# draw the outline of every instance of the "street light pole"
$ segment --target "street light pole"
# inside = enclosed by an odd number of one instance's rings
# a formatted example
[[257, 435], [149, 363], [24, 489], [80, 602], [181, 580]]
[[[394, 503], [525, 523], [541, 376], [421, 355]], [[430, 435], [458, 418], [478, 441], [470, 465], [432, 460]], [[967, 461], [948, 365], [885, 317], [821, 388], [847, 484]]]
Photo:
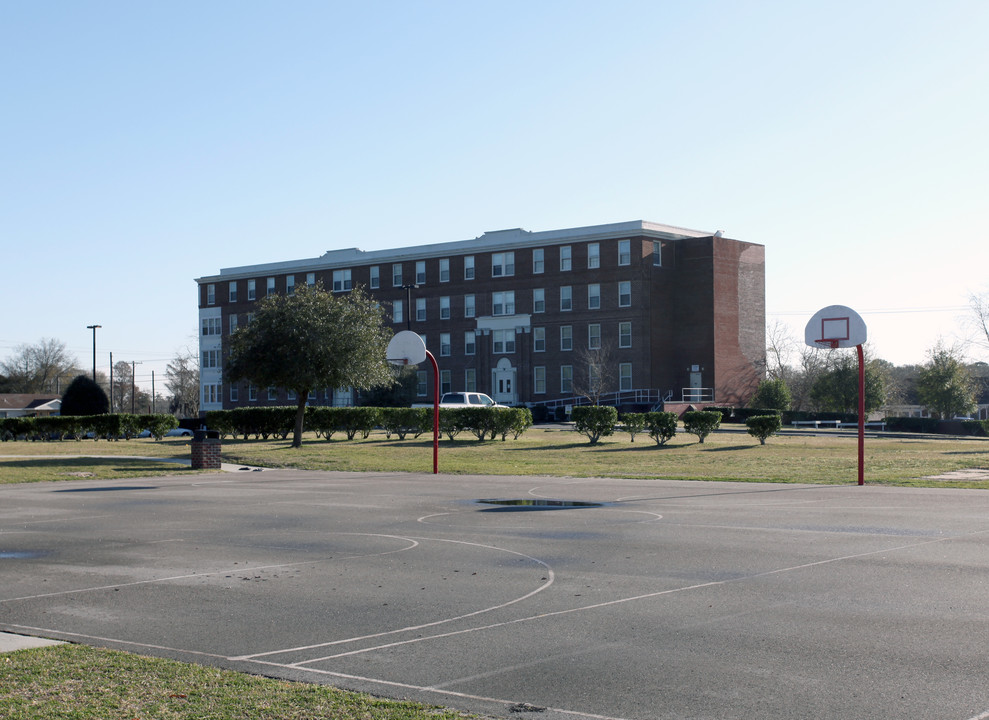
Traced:
[[132, 360], [132, 405], [131, 414], [135, 413], [136, 388], [135, 377], [135, 368], [136, 364], [143, 364]]
[[87, 326], [87, 329], [92, 329], [93, 333], [93, 381], [96, 382], [96, 330], [101, 327], [101, 325], [95, 324]]

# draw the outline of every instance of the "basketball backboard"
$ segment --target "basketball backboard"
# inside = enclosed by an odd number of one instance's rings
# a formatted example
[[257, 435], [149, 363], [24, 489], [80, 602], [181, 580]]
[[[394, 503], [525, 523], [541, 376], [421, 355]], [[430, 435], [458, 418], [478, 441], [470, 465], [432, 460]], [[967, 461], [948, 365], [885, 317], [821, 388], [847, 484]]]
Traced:
[[417, 365], [427, 358], [426, 347], [421, 337], [417, 333], [407, 330], [396, 333], [389, 343], [386, 352], [386, 360], [392, 364], [401, 365]]
[[840, 305], [833, 305], [820, 309], [808, 322], [805, 329], [805, 341], [808, 346], [820, 348], [844, 348], [855, 347], [865, 343], [867, 339], [867, 327], [859, 314], [850, 308]]

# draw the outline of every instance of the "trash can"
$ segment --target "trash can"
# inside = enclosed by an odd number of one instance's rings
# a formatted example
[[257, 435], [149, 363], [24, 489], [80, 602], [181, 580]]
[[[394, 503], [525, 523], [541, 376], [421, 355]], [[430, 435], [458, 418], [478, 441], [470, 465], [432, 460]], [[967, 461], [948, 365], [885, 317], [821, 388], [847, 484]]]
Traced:
[[213, 431], [205, 429], [194, 430], [191, 445], [191, 469], [221, 470], [221, 443], [218, 431]]

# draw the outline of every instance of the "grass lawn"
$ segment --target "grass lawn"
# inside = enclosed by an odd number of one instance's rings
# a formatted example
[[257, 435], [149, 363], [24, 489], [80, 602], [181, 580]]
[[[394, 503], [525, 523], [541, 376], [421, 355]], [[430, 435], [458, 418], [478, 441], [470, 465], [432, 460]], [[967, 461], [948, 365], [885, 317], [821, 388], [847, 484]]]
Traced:
[[[856, 435], [809, 431], [770, 438], [764, 446], [744, 432], [722, 430], [711, 435], [701, 445], [693, 435], [681, 433], [663, 447], [641, 434], [632, 443], [627, 433], [618, 433], [590, 446], [582, 435], [566, 429], [535, 426], [517, 440], [477, 442], [470, 434], [440, 441], [439, 464], [440, 473], [723, 480], [760, 482], [853, 483], [857, 480], [857, 442]], [[398, 440], [377, 432], [365, 440], [348, 441], [339, 433], [330, 442], [307, 433], [302, 448], [293, 449], [288, 440], [259, 441], [224, 438], [221, 453], [225, 463], [314, 470], [432, 472], [432, 443], [430, 438]], [[196, 472], [180, 466], [128, 460], [63, 460], [15, 458], [11, 455], [95, 454], [190, 458], [190, 440], [177, 438], [156, 442], [147, 438], [115, 442], [10, 442], [0, 444], [0, 475], [7, 481], [70, 479], [66, 472], [96, 471], [101, 478]], [[989, 438], [919, 437], [866, 438], [866, 482], [870, 484], [951, 487], [989, 488], [989, 481], [966, 482], [924, 479], [929, 476], [967, 468], [989, 468]]]
[[471, 716], [409, 702], [383, 700], [365, 694], [351, 693], [326, 686], [267, 679], [230, 671], [78, 645], [66, 645], [19, 651], [0, 656], [0, 718], [7, 720], [49, 720], [59, 718], [75, 720], [133, 719], [180, 720], [228, 720], [232, 718], [250, 718], [254, 720], [299, 720], [317, 718], [337, 720], [460, 720]]

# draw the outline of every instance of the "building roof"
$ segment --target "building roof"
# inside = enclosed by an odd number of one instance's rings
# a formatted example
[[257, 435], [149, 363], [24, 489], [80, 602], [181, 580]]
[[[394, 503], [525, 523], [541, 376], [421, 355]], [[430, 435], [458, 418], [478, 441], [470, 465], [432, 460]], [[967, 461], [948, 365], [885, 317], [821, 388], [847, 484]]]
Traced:
[[56, 394], [28, 394], [12, 393], [10, 394], [0, 394], [0, 411], [27, 410], [58, 410], [61, 400], [61, 396]]
[[473, 252], [486, 252], [560, 244], [577, 241], [589, 241], [637, 236], [644, 236], [670, 240], [707, 237], [720, 233], [687, 229], [640, 220], [608, 224], [537, 232], [517, 228], [486, 232], [473, 239], [373, 251], [363, 251], [357, 248], [350, 248], [326, 251], [321, 257], [226, 268], [221, 269], [219, 275], [207, 276], [197, 279], [197, 283], [250, 277], [268, 273], [275, 274], [301, 270], [309, 271], [334, 268], [344, 268], [376, 263], [395, 262], [435, 257], [447, 253], [453, 255]]

